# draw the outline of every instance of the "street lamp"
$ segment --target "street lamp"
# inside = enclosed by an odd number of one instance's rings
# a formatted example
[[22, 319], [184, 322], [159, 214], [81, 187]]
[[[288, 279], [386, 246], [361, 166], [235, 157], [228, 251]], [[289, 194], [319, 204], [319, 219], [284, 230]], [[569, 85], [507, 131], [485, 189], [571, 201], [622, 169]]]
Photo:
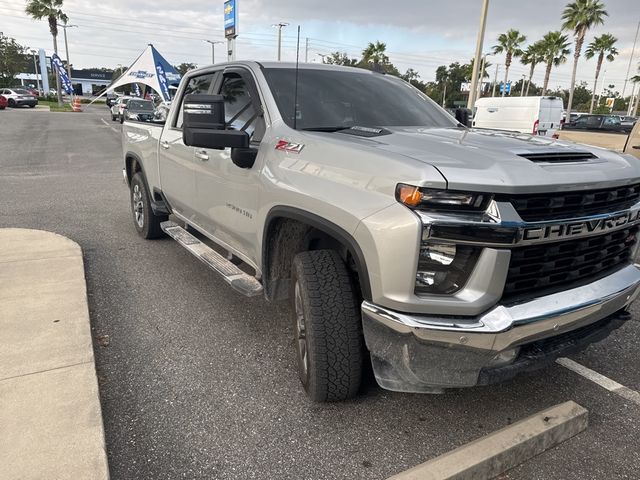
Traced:
[[32, 55], [34, 64], [34, 72], [36, 79], [36, 84], [38, 91], [44, 93], [41, 89], [41, 84], [38, 75], [38, 71], [37, 67], [36, 56], [37, 51], [33, 49], [29, 51]]
[[215, 64], [215, 45], [218, 44], [222, 44], [225, 42], [219, 41], [214, 41], [205, 39], [204, 41], [211, 44], [212, 50], [212, 64]]
[[282, 32], [282, 28], [287, 26], [290, 24], [285, 22], [284, 22], [280, 22], [276, 24], [271, 25], [273, 26], [272, 27], [278, 28], [278, 47], [277, 60], [280, 61], [281, 59], [281, 44]]
[[331, 55], [327, 54], [316, 53], [316, 55], [320, 56], [322, 60], [322, 63], [325, 63], [325, 57], [327, 57]]
[[65, 51], [66, 49], [67, 71], [70, 83], [71, 81], [71, 66], [70, 62], [68, 46], [67, 37], [67, 28], [71, 28], [78, 27], [78, 25], [71, 25], [66, 24], [62, 25], [58, 25], [64, 29]]

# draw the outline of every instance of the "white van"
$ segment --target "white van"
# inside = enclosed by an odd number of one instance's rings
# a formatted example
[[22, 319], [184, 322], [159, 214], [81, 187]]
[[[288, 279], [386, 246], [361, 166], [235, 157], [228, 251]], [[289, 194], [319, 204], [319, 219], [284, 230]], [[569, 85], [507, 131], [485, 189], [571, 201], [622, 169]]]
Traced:
[[563, 100], [559, 97], [543, 96], [541, 97], [490, 97], [478, 99], [475, 104], [475, 112], [472, 127], [490, 129], [496, 129], [538, 135], [550, 135], [561, 127], [563, 111]]

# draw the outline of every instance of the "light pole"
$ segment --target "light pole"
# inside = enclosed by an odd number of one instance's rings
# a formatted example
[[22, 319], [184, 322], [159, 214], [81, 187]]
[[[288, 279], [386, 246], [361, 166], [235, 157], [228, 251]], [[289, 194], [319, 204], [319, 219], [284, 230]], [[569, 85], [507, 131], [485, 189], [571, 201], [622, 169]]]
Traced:
[[215, 45], [225, 43], [221, 41], [214, 41], [205, 39], [204, 41], [211, 44], [212, 50], [212, 64], [215, 64]]
[[478, 70], [480, 66], [486, 23], [489, 4], [489, 0], [483, 0], [481, 11], [480, 22], [477, 40], [472, 77], [472, 81], [467, 106], [469, 110], [474, 108], [478, 74]]
[[481, 98], [482, 94], [482, 88], [485, 70], [486, 60], [487, 56], [491, 56], [491, 53], [485, 53], [482, 57], [481, 68], [480, 68], [478, 85], [476, 95], [476, 99]]
[[284, 22], [280, 22], [271, 26], [274, 27], [278, 28], [278, 47], [277, 60], [281, 62], [281, 46], [282, 32], [282, 28], [287, 26], [290, 24], [288, 23]]
[[[638, 24], [631, 53], [627, 70], [623, 87], [621, 96], [624, 101], [624, 96], [626, 89], [627, 83], [629, 76], [635, 52], [636, 45], [640, 31], [640, 20]], [[629, 104], [629, 108], [631, 111], [633, 100], [633, 96], [631, 96]]]
[[39, 92], [44, 95], [44, 91], [43, 93], [41, 89], [41, 84], [39, 80], [38, 73], [36, 58], [35, 54], [36, 55], [37, 51], [32, 49], [30, 52], [32, 55], [34, 63], [34, 72], [36, 79], [36, 85]]
[[64, 29], [65, 51], [66, 49], [67, 71], [70, 83], [71, 81], [71, 67], [69, 55], [67, 36], [67, 28], [79, 27], [77, 26], [79, 25], [71, 25], [66, 24], [62, 25], [59, 26]]
[[496, 63], [496, 68], [494, 78], [492, 92], [492, 97], [495, 97], [497, 82], [499, 67], [501, 65], [497, 64]]
[[520, 96], [524, 96], [525, 83], [526, 75], [527, 74], [522, 74], [521, 94], [520, 95]]
[[318, 53], [316, 55], [320, 56], [322, 60], [323, 65], [325, 62], [325, 57], [327, 57], [331, 55]]

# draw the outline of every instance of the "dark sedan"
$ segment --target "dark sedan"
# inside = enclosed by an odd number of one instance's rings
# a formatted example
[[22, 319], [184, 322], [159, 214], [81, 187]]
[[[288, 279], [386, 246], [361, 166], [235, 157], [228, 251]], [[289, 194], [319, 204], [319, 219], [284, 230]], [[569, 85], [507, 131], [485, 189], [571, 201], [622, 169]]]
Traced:
[[153, 102], [149, 100], [130, 99], [127, 103], [120, 118], [122, 123], [126, 120], [132, 120], [136, 121], [149, 122], [154, 119], [154, 115], [155, 107]]
[[633, 126], [621, 123], [620, 116], [614, 115], [590, 115], [582, 115], [564, 125], [563, 130], [574, 130], [593, 131], [607, 133], [618, 133], [629, 134]]

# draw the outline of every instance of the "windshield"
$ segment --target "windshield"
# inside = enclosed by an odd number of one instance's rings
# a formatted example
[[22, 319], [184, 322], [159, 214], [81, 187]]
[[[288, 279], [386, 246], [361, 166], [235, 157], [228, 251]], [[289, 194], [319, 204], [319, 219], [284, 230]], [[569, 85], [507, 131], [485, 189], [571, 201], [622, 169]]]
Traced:
[[147, 110], [151, 111], [155, 108], [154, 107], [153, 103], [150, 101], [134, 100], [130, 100], [127, 105], [129, 109], [142, 110]]
[[[348, 128], [352, 126], [369, 127], [401, 126], [438, 127], [454, 127], [458, 124], [451, 116], [437, 107], [428, 97], [397, 78], [387, 75], [353, 71], [309, 69], [304, 68], [299, 70], [298, 85], [298, 96], [297, 129], [330, 129]], [[295, 78], [295, 68], [265, 68], [264, 73], [282, 116], [288, 126], [293, 127]]]

